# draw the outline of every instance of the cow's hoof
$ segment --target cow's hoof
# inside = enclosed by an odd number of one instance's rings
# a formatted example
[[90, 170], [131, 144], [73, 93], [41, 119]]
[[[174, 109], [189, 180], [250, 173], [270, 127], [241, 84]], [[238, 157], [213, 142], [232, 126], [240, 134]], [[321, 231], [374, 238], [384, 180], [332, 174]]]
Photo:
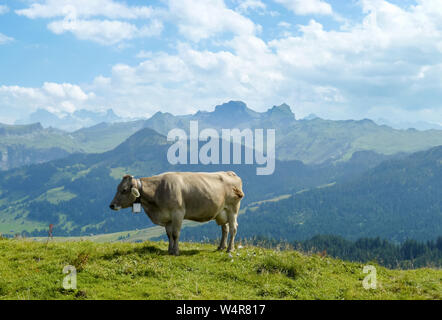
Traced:
[[227, 251], [227, 253], [233, 252], [236, 250], [233, 248], [228, 248]]
[[227, 247], [219, 247], [218, 246], [217, 251], [221, 251], [225, 249]]

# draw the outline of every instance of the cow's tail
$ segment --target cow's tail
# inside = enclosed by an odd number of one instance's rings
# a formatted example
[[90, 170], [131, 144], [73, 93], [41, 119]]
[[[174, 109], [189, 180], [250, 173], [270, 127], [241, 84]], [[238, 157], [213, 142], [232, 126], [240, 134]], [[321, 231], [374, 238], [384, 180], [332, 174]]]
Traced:
[[238, 187], [234, 186], [233, 189], [234, 194], [240, 199], [244, 197], [244, 194]]

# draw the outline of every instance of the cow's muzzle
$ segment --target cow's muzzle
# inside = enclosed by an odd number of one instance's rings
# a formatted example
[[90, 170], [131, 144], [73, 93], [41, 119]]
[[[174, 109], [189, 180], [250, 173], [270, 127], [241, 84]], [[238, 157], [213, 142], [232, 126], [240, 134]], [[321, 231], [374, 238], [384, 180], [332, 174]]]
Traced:
[[112, 204], [108, 207], [110, 207], [110, 209], [117, 211], [121, 209], [121, 207], [119, 206], [114, 205], [116, 204]]

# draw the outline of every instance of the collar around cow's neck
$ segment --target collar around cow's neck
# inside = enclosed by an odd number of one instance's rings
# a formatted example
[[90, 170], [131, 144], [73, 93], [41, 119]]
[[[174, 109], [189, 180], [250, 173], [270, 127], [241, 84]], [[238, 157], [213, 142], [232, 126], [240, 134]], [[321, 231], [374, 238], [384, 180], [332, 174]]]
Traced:
[[141, 198], [142, 184], [140, 179], [136, 179], [135, 177], [136, 184], [135, 188], [137, 188], [140, 194], [140, 196], [136, 198], [135, 202], [133, 203], [141, 203]]
[[141, 194], [142, 187], [142, 184], [140, 179], [135, 179], [136, 181], [136, 187]]

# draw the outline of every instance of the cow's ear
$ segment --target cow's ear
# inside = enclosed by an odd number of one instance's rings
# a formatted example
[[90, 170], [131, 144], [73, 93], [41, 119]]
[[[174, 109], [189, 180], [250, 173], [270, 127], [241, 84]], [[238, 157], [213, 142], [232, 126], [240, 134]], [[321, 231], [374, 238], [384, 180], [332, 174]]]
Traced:
[[140, 193], [139, 193], [138, 189], [134, 188], [131, 189], [131, 194], [135, 197], [137, 198], [140, 197]]

